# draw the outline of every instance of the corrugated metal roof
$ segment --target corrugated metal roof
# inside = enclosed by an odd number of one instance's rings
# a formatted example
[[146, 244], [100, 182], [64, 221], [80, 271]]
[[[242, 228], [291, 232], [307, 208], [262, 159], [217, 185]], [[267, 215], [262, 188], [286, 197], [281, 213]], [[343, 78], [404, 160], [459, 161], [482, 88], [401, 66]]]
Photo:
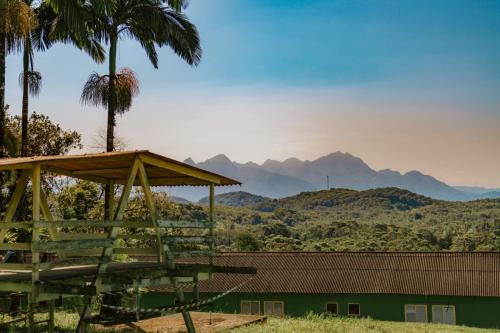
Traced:
[[[214, 261], [215, 265], [228, 266], [252, 266], [257, 268], [257, 273], [251, 281], [241, 287], [237, 292], [266, 293], [294, 293], [401, 294], [424, 295], [475, 296], [487, 296], [500, 297], [500, 252], [475, 252], [471, 253], [455, 252], [424, 253], [390, 252], [304, 252], [268, 253], [224, 253], [217, 256]], [[227, 274], [215, 274], [213, 280], [200, 282], [200, 292], [222, 292], [231, 288], [248, 279], [249, 275]]]
[[39, 164], [43, 170], [52, 172], [56, 174], [95, 181], [101, 183], [113, 181], [117, 184], [124, 184], [128, 177], [129, 170], [136, 158], [143, 160], [149, 180], [151, 186], [180, 186], [187, 185], [194, 186], [214, 184], [219, 185], [242, 185], [239, 181], [180, 162], [167, 157], [143, 150], [125, 151], [78, 155], [43, 156], [0, 159], [0, 170], [14, 170], [28, 168], [32, 168], [33, 164]]

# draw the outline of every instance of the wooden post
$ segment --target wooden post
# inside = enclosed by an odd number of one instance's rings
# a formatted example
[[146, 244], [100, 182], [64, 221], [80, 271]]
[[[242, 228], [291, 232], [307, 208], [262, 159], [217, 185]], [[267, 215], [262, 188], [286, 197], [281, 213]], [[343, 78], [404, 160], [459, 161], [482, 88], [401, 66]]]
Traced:
[[[29, 329], [30, 333], [35, 333], [35, 322], [34, 318], [35, 306], [37, 302], [38, 293], [39, 273], [40, 253], [32, 248], [32, 290], [29, 299], [29, 311], [28, 315], [29, 321]], [[32, 202], [32, 221], [35, 223], [40, 221], [40, 203], [41, 181], [41, 170], [39, 164], [34, 164], [31, 177], [32, 183], [32, 193], [33, 197]], [[32, 244], [40, 241], [40, 230], [33, 225], [32, 234]]]
[[[209, 235], [211, 239], [209, 245], [209, 249], [211, 253], [214, 251], [215, 247], [214, 232], [215, 216], [214, 218], [215, 210], [215, 186], [212, 182], [210, 185], [209, 196], [209, 223], [210, 221]], [[211, 268], [213, 265], [213, 255], [211, 254], [209, 256], [209, 262]], [[209, 274], [209, 278], [212, 279], [212, 273], [210, 270]]]
[[107, 192], [109, 205], [109, 211], [107, 215], [108, 215], [110, 220], [114, 220], [113, 219], [115, 212], [115, 208], [114, 191], [115, 187], [114, 185], [114, 181], [110, 180], [112, 181], [109, 181], [109, 185], [110, 191]]
[[50, 300], [49, 302], [48, 325], [48, 333], [54, 333], [54, 327], [55, 329], [54, 320], [55, 304], [55, 300]]

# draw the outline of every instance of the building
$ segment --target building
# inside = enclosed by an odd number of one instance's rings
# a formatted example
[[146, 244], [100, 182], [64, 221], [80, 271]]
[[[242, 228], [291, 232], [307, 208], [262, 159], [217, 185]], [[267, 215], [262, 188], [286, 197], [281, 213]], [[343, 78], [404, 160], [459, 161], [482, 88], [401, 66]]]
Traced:
[[[299, 252], [295, 253], [257, 252], [253, 253], [222, 253], [215, 258], [215, 264], [223, 266], [252, 266], [257, 268], [256, 276], [245, 275], [215, 274], [214, 280], [200, 282], [201, 299], [210, 298], [241, 284], [236, 291], [214, 302], [215, 309], [222, 312], [276, 315], [299, 316], [311, 311], [317, 313], [329, 313], [337, 315], [369, 317], [380, 320], [416, 322], [433, 322], [480, 327], [500, 327], [500, 252], [486, 252], [463, 253], [451, 252], [425, 253], [387, 252]], [[157, 286], [141, 300], [144, 307], [157, 307], [172, 303], [169, 288]]]

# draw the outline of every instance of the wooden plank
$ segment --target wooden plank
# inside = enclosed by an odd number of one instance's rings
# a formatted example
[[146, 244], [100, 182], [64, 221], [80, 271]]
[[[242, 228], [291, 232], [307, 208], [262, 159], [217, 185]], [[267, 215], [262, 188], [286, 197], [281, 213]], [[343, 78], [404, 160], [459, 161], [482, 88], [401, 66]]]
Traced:
[[59, 295], [63, 294], [68, 295], [85, 295], [92, 296], [96, 295], [97, 290], [95, 286], [75, 285], [66, 284], [58, 283], [43, 283], [40, 289], [42, 293], [49, 294], [55, 294]]
[[[101, 263], [109, 263], [112, 261], [110, 258], [92, 257], [80, 257], [78, 258], [71, 258], [59, 260], [55, 260], [50, 262], [44, 263], [39, 264], [41, 270], [47, 270], [55, 268], [76, 266], [95, 265]], [[96, 248], [96, 254], [98, 251]]]
[[103, 247], [111, 247], [115, 241], [113, 239], [109, 239], [99, 239], [77, 240], [54, 241], [44, 242], [32, 242], [32, 251], [44, 252], [48, 252], [57, 250], [70, 249], [87, 249]]
[[104, 233], [91, 233], [71, 232], [60, 232], [60, 239], [64, 241], [65, 240], [80, 240], [99, 239], [103, 239], [107, 238], [108, 235]]
[[201, 228], [206, 229], [210, 228], [211, 224], [210, 222], [197, 222], [187, 221], [163, 220], [159, 220], [158, 223], [159, 227], [166, 228]]
[[206, 236], [166, 236], [162, 237], [163, 242], [170, 244], [168, 245], [190, 244], [210, 244], [213, 238], [214, 237]]
[[33, 227], [33, 222], [16, 222], [4, 223], [0, 222], [0, 229], [3, 230], [18, 229], [29, 229]]
[[174, 171], [178, 173], [202, 180], [211, 183], [220, 184], [221, 182], [220, 177], [198, 170], [182, 165], [177, 164], [158, 159], [144, 154], [140, 154], [139, 157], [142, 162], [146, 164], [152, 165], [164, 169]]
[[0, 165], [0, 171], [17, 170], [22, 170], [31, 169], [33, 164], [32, 162], [20, 162], [22, 163], [18, 163], [6, 165]]
[[0, 263], [0, 271], [3, 270], [27, 270], [31, 271], [33, 267], [32, 268], [32, 264], [26, 263]]
[[0, 284], [0, 291], [15, 292], [31, 292], [33, 289], [31, 282], [3, 282], [1, 283]]
[[207, 250], [193, 250], [191, 251], [175, 252], [171, 251], [169, 254], [170, 254], [175, 258], [188, 258], [203, 257], [207, 257], [214, 256], [215, 252]]
[[119, 227], [126, 228], [152, 228], [155, 226], [149, 221], [115, 221], [93, 220], [65, 220], [63, 221], [41, 222], [35, 223], [35, 227], [42, 228], [48, 228], [49, 226], [53, 226], [59, 228], [78, 228], [82, 227], [103, 228]]
[[31, 243], [0, 243], [0, 250], [4, 250], [21, 251], [27, 251], [31, 250]]
[[65, 250], [67, 258], [72, 257], [92, 257], [101, 256], [102, 254], [102, 249], [98, 249], [97, 248], [93, 249], [89, 249], [71, 250]]
[[113, 252], [115, 254], [139, 255], [155, 255], [158, 253], [158, 249], [156, 247], [140, 248], [135, 248], [131, 247], [129, 248], [115, 248]]

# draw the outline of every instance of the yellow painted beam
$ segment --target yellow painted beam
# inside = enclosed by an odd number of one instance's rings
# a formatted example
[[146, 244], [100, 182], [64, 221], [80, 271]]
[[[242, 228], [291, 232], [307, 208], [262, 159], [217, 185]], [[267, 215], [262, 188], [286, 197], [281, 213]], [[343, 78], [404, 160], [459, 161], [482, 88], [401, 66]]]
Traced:
[[139, 179], [143, 190], [146, 203], [150, 214], [151, 220], [155, 228], [157, 238], [158, 256], [158, 262], [164, 262], [164, 257], [162, 249], [163, 248], [162, 244], [160, 228], [158, 227], [157, 218], [157, 214], [153, 196], [150, 187], [146, 170], [142, 162], [139, 162], [138, 171]]
[[155, 166], [164, 169], [169, 170], [188, 176], [206, 181], [212, 183], [217, 184], [221, 184], [221, 178], [215, 175], [209, 174], [200, 170], [200, 171], [181, 165], [174, 163], [158, 159], [144, 154], [140, 154], [139, 157], [143, 163]]
[[115, 213], [114, 220], [118, 221], [122, 220], [123, 216], [130, 194], [132, 188], [137, 177], [138, 170], [140, 162], [139, 160], [135, 160], [131, 168], [130, 167], [129, 175], [118, 204], [117, 209]]
[[[24, 193], [30, 174], [30, 170], [24, 170], [17, 181], [15, 189], [11, 199], [8, 204], [3, 223], [10, 223], [14, 216], [15, 212]], [[3, 241], [9, 229], [2, 229], [0, 232], [0, 242], [4, 242]]]

